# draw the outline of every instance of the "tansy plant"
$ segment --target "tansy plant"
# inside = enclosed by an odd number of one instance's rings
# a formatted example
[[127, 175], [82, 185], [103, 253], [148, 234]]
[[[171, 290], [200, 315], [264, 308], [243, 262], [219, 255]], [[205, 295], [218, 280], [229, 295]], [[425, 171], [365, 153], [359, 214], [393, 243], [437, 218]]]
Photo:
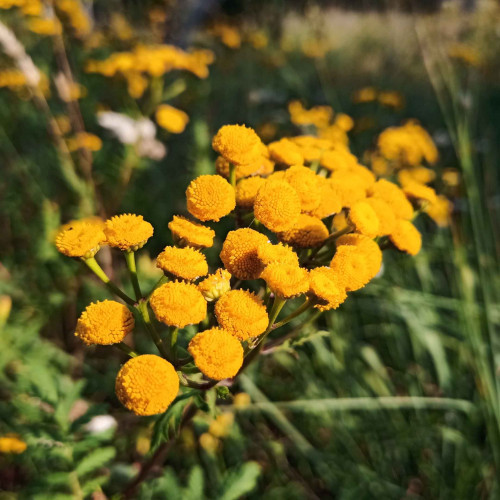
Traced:
[[[136, 272], [135, 255], [153, 235], [153, 227], [139, 215], [121, 214], [104, 222], [96, 218], [77, 221], [62, 227], [56, 238], [57, 249], [67, 256], [81, 259], [118, 298], [90, 304], [78, 319], [75, 333], [86, 344], [115, 345], [131, 356], [116, 375], [116, 394], [123, 405], [138, 415], [162, 414], [177, 397], [185, 399], [218, 386], [227, 386], [265, 350], [284, 342], [291, 334], [279, 335], [279, 329], [300, 315], [319, 314], [339, 307], [350, 293], [362, 288], [380, 271], [383, 249], [393, 248], [415, 256], [421, 248], [421, 236], [412, 221], [434, 192], [430, 187], [420, 191], [382, 179], [360, 164], [344, 142], [310, 136], [283, 138], [266, 146], [252, 129], [239, 125], [225, 125], [213, 137], [213, 147], [219, 155], [216, 161], [216, 174], [198, 176], [186, 189], [187, 212], [191, 215], [175, 215], [168, 226], [175, 241], [157, 256], [156, 265], [165, 273], [151, 292], [145, 293]], [[135, 296], [130, 297], [109, 279], [95, 258], [103, 244], [119, 249], [125, 258]], [[134, 314], [140, 317], [157, 348], [155, 353], [136, 353], [124, 340], [135, 329]], [[203, 250], [213, 246], [216, 236], [223, 242], [219, 261], [209, 265]], [[230, 216], [236, 227], [226, 234], [217, 234], [220, 226], [212, 224]], [[189, 341], [186, 327], [195, 325], [198, 331]], [[288, 302], [290, 313], [283, 318], [279, 314]]]

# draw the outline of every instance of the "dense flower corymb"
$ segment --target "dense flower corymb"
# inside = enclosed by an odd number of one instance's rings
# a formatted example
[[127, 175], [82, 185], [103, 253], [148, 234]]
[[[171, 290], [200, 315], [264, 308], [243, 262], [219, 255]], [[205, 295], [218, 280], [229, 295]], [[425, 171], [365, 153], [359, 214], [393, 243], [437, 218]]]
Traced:
[[212, 246], [215, 235], [215, 231], [208, 227], [192, 221], [180, 216], [174, 216], [172, 220], [168, 225], [177, 246], [183, 247], [187, 246], [195, 248], [208, 248]]
[[196, 324], [200, 322], [205, 318], [207, 311], [207, 304], [202, 294], [194, 284], [182, 282], [169, 282], [156, 289], [151, 296], [150, 300], [150, 304], [153, 311], [158, 320], [170, 326], [175, 326], [181, 328], [191, 324]]
[[208, 265], [205, 256], [198, 250], [189, 247], [181, 248], [167, 246], [157, 257], [157, 267], [161, 269], [166, 273], [185, 280], [195, 280], [201, 276], [205, 276], [208, 272]]
[[91, 222], [85, 221], [73, 221], [72, 223], [64, 225], [56, 236], [55, 243], [58, 251], [67, 256], [71, 257], [90, 258], [94, 256], [100, 248], [100, 245], [107, 239], [101, 227]]
[[163, 413], [175, 398], [179, 390], [179, 378], [172, 364], [157, 355], [142, 355], [130, 359], [120, 370], [116, 378], [115, 389], [118, 398], [124, 406], [138, 415], [145, 416]]
[[221, 380], [235, 376], [241, 367], [243, 362], [243, 349], [238, 339], [225, 330], [217, 327], [199, 333], [193, 337], [188, 346], [188, 350], [193, 357], [195, 364], [204, 375], [214, 380]]
[[113, 247], [128, 251], [135, 251], [142, 247], [153, 234], [153, 226], [148, 222], [144, 220], [142, 216], [131, 214], [124, 214], [113, 217], [106, 221], [104, 231], [108, 244]]
[[105, 345], [109, 345], [120, 342], [134, 329], [134, 319], [132, 314], [126, 306], [115, 301], [107, 300], [90, 304], [81, 315], [76, 325], [75, 335], [88, 345], [96, 344]]

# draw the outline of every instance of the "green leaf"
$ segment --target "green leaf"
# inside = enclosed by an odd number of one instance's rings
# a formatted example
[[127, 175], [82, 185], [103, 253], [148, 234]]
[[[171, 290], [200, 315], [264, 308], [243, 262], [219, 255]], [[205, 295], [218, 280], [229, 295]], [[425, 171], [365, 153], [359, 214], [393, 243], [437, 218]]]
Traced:
[[194, 466], [190, 471], [186, 487], [183, 491], [183, 495], [182, 496], [183, 500], [203, 500], [204, 496], [203, 494], [204, 486], [204, 477], [202, 468], [199, 466]]
[[82, 485], [82, 491], [85, 497], [97, 491], [100, 491], [102, 486], [106, 483], [109, 478], [107, 475], [102, 475], [94, 478]]
[[235, 470], [230, 471], [223, 482], [219, 495], [217, 496], [218, 500], [236, 500], [249, 493], [256, 487], [258, 478], [261, 471], [260, 466], [255, 462], [247, 462]]
[[218, 386], [220, 387], [216, 387], [217, 398], [220, 399], [225, 400], [229, 400], [231, 397], [231, 395], [228, 387], [224, 386]]
[[103, 466], [115, 457], [116, 452], [115, 448], [111, 447], [103, 447], [95, 450], [82, 458], [76, 469], [76, 471], [79, 477], [83, 476]]

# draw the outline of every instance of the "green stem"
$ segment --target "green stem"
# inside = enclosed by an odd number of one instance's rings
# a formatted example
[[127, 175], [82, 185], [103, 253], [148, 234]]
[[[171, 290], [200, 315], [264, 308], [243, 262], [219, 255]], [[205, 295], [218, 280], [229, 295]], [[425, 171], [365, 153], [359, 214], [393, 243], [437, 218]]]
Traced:
[[167, 341], [166, 342], [168, 352], [169, 350], [170, 357], [174, 365], [176, 365], [177, 359], [177, 348], [178, 328], [176, 327], [170, 327], [168, 331]]
[[279, 328], [283, 326], [289, 322], [293, 319], [301, 314], [307, 310], [314, 304], [312, 302], [308, 297], [295, 311], [285, 318], [279, 322], [273, 324], [272, 329], [274, 330]]
[[120, 297], [123, 301], [132, 306], [135, 306], [135, 301], [123, 292], [113, 283], [110, 280], [103, 270], [97, 262], [93, 256], [92, 258], [88, 259], [83, 259], [84, 262], [94, 273], [107, 287], [110, 291]]
[[155, 290], [161, 286], [169, 281], [169, 278], [165, 275], [163, 275], [157, 282], [154, 286], [152, 290], [147, 294], [146, 299], [147, 300], [149, 300], [150, 297]]
[[311, 253], [306, 262], [311, 262], [321, 249], [331, 241], [336, 239], [343, 235], [348, 233], [353, 230], [353, 226], [347, 225], [346, 227], [340, 230], [330, 234], [324, 241], [323, 244], [315, 248]]
[[152, 339], [163, 357], [171, 362], [171, 360], [169, 353], [165, 348], [161, 339], [156, 329], [151, 320], [148, 309], [147, 302], [143, 300], [139, 302], [138, 308], [144, 323]]
[[137, 274], [135, 258], [135, 251], [126, 251], [124, 254], [127, 265], [137, 301], [139, 301], [142, 297], [142, 292], [141, 292]]
[[123, 342], [120, 342], [113, 345], [122, 351], [127, 354], [131, 357], [137, 357], [138, 355], [132, 348]]

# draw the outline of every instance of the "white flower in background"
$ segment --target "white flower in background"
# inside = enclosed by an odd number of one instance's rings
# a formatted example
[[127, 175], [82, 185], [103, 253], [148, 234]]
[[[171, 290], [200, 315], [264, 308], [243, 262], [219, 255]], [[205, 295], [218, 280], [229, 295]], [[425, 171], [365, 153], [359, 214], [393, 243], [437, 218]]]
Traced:
[[143, 117], [137, 120], [120, 113], [106, 111], [98, 113], [98, 122], [102, 127], [111, 131], [118, 139], [121, 143], [135, 145], [137, 153], [142, 157], [147, 157], [156, 160], [160, 160], [165, 156], [167, 151], [165, 146], [161, 142], [156, 139], [156, 125], [150, 120]]
[[107, 431], [116, 427], [117, 426], [117, 422], [115, 418], [109, 415], [98, 415], [94, 417], [85, 425], [85, 429], [90, 433], [95, 434]]

